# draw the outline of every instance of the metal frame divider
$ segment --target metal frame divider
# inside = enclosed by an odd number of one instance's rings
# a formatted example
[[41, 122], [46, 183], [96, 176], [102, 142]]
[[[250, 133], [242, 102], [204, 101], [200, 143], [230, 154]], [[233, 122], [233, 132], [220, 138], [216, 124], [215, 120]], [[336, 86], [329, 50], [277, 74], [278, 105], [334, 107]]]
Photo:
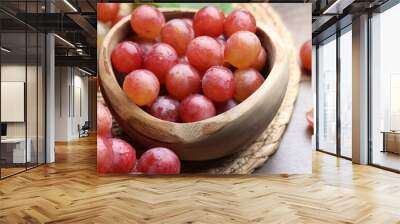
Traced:
[[368, 138], [368, 159], [367, 164], [372, 164], [373, 149], [372, 148], [372, 101], [372, 94], [371, 96], [372, 85], [371, 80], [372, 82], [372, 66], [371, 62], [372, 48], [372, 43], [371, 38], [372, 40], [371, 25], [372, 13], [370, 10], [368, 13], [368, 22], [367, 20], [368, 26], [367, 24], [368, 29], [367, 33], [368, 33], [367, 37], [368, 47], [367, 62], [368, 66], [367, 73], [368, 92], [367, 97], [367, 109], [368, 107], [367, 116], [368, 122], [367, 126]]
[[[28, 70], [28, 30], [27, 32], [28, 27], [26, 23], [25, 24], [25, 75], [24, 102], [24, 112], [25, 132], [25, 169], [26, 171], [28, 167], [27, 164], [28, 159], [27, 150], [28, 145], [27, 138], [28, 131], [27, 110], [27, 88], [28, 74], [27, 76]], [[25, 21], [27, 21], [27, 0], [25, 2]]]
[[316, 95], [316, 102], [315, 115], [315, 119], [316, 119], [314, 123], [316, 124], [316, 139], [315, 137], [316, 145], [316, 150], [320, 149], [319, 148], [319, 121], [318, 123], [319, 117], [319, 77], [319, 44], [317, 44], [315, 49], [316, 49], [315, 55], [316, 55], [315, 63], [316, 61], [315, 73], [316, 77], [315, 78], [316, 82], [315, 86], [316, 92], [315, 97]]
[[340, 50], [340, 41], [341, 31], [337, 26], [336, 35], [336, 86], [336, 155], [340, 157], [341, 155], [341, 109], [340, 105], [341, 101], [341, 93], [340, 95], [341, 88], [340, 90], [341, 79]]

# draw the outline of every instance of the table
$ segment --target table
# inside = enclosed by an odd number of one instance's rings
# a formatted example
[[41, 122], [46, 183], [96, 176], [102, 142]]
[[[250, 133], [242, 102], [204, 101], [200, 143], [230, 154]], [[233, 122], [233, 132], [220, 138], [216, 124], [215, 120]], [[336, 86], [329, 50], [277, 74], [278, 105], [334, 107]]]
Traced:
[[[29, 162], [31, 161], [31, 148], [32, 142], [30, 138], [24, 139], [26, 138], [4, 138], [6, 139], [1, 139], [2, 160], [3, 159], [5, 159], [6, 163], [10, 163], [17, 164]], [[25, 144], [28, 143], [26, 149], [26, 153], [25, 150]]]
[[[312, 131], [308, 127], [308, 123], [304, 114], [313, 108], [313, 93], [310, 74], [303, 73], [299, 88], [299, 93], [292, 116], [281, 142], [280, 146], [276, 153], [270, 157], [264, 165], [254, 172], [257, 174], [279, 174], [283, 173], [288, 174], [308, 174], [312, 173]], [[301, 45], [306, 41], [311, 39], [311, 4], [307, 4], [301, 3], [297, 4], [279, 3], [271, 3], [271, 5], [280, 16], [290, 32], [292, 33], [293, 39], [296, 49], [300, 52]]]
[[390, 152], [398, 154], [400, 154], [400, 131], [384, 131], [380, 132], [383, 134], [383, 148], [382, 152]]

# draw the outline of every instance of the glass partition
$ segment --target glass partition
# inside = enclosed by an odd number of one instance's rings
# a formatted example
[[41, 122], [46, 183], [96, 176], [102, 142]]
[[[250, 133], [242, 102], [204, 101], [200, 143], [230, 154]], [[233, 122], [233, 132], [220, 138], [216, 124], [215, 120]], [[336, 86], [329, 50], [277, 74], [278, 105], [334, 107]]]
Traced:
[[6, 177], [22, 171], [26, 170], [26, 163], [31, 161], [31, 153], [27, 139], [26, 107], [27, 71], [27, 50], [26, 46], [27, 38], [26, 31], [20, 32], [2, 32], [1, 37], [1, 46], [3, 50], [1, 52], [1, 101], [0, 109], [1, 113], [1, 122], [3, 131], [1, 139], [1, 156], [2, 162], [1, 171], [2, 177]]
[[37, 13], [43, 9], [43, 1], [0, 1], [0, 9], [4, 7], [8, 10], [14, 10], [14, 14], [0, 11], [0, 45], [1, 49], [0, 66], [0, 91], [1, 95], [0, 100], [0, 112], [1, 133], [0, 156], [0, 179], [12, 175], [27, 170], [45, 162], [45, 69], [44, 68], [46, 56], [45, 47], [46, 42], [44, 34], [32, 27], [17, 19], [26, 15], [26, 13]]
[[46, 121], [45, 120], [46, 111], [45, 107], [46, 91], [45, 77], [46, 53], [46, 46], [45, 48], [46, 43], [45, 34], [41, 33], [38, 33], [38, 52], [37, 75], [37, 104], [38, 102], [37, 109], [37, 161], [38, 165], [45, 163], [46, 159], [45, 128]]
[[323, 43], [319, 45], [318, 50], [318, 111], [318, 148], [320, 150], [336, 154], [336, 92], [336, 36], [333, 36]]
[[27, 95], [26, 102], [27, 124], [27, 150], [30, 151], [30, 159], [27, 164], [27, 168], [33, 167], [37, 165], [38, 151], [37, 153], [38, 146], [37, 131], [38, 123], [37, 125], [38, 119], [37, 120], [38, 113], [37, 109], [38, 101], [38, 90], [37, 86], [38, 82], [38, 68], [37, 64], [38, 60], [38, 51], [37, 46], [38, 36], [36, 32], [27, 32], [27, 50], [28, 54], [27, 69]]

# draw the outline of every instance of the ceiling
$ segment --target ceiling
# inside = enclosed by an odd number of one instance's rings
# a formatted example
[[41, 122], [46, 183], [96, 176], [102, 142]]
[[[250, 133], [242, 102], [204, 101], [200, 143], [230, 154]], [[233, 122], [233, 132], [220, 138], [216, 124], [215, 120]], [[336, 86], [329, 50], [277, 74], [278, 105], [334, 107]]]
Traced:
[[[4, 36], [3, 46], [11, 49], [14, 54], [26, 54], [23, 50], [25, 46], [25, 38], [18, 37], [17, 33], [28, 31], [51, 32], [55, 32], [60, 38], [55, 38], [56, 50], [56, 63], [59, 65], [72, 65], [85, 67], [96, 73], [96, 11], [95, 9], [97, 0], [0, 0], [0, 20], [2, 32], [11, 33]], [[337, 29], [340, 29], [349, 24], [351, 24], [352, 18], [366, 11], [376, 8], [390, 0], [292, 0], [284, 2], [301, 2], [312, 3], [312, 23], [313, 44], [318, 43], [335, 33]], [[28, 34], [27, 38], [28, 43], [27, 48], [28, 55], [36, 51], [36, 47], [34, 43], [30, 44], [32, 37]], [[48, 13], [51, 7], [53, 13]], [[283, 1], [271, 1], [269, 2], [281, 2]], [[75, 47], [70, 47], [72, 43]]]
[[320, 42], [335, 33], [337, 29], [341, 29], [352, 23], [353, 17], [357, 17], [361, 14], [378, 8], [390, 0], [308, 0], [308, 2], [312, 3], [312, 14], [313, 12], [312, 21], [312, 27], [313, 43], [315, 44]]
[[96, 74], [96, 28], [97, 24], [96, 17], [96, 0], [47, 0], [47, 5], [45, 0], [0, 0], [0, 23], [2, 34], [2, 45], [12, 51], [7, 54], [7, 60], [19, 60], [24, 62], [25, 55], [29, 59], [36, 56], [36, 51], [43, 47], [42, 44], [37, 45], [36, 35], [45, 32], [52, 32], [56, 33], [55, 43], [56, 65], [62, 65], [77, 66]]

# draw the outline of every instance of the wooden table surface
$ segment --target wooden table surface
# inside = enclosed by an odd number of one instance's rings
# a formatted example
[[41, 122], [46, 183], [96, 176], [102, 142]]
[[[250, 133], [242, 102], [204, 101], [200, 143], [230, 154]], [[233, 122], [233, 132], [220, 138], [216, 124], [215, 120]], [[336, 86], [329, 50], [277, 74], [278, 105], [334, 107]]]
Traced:
[[[279, 148], [275, 154], [259, 169], [254, 173], [261, 174], [278, 174], [283, 173], [292, 174], [311, 173], [312, 165], [312, 144], [311, 139], [312, 131], [308, 128], [305, 113], [313, 107], [313, 95], [311, 85], [311, 76], [303, 71], [302, 80], [300, 84], [299, 92], [291, 120], [287, 128]], [[292, 35], [295, 46], [299, 53], [302, 44], [306, 41], [311, 39], [311, 4], [297, 3], [270, 3], [273, 7], [280, 15], [283, 21]]]

